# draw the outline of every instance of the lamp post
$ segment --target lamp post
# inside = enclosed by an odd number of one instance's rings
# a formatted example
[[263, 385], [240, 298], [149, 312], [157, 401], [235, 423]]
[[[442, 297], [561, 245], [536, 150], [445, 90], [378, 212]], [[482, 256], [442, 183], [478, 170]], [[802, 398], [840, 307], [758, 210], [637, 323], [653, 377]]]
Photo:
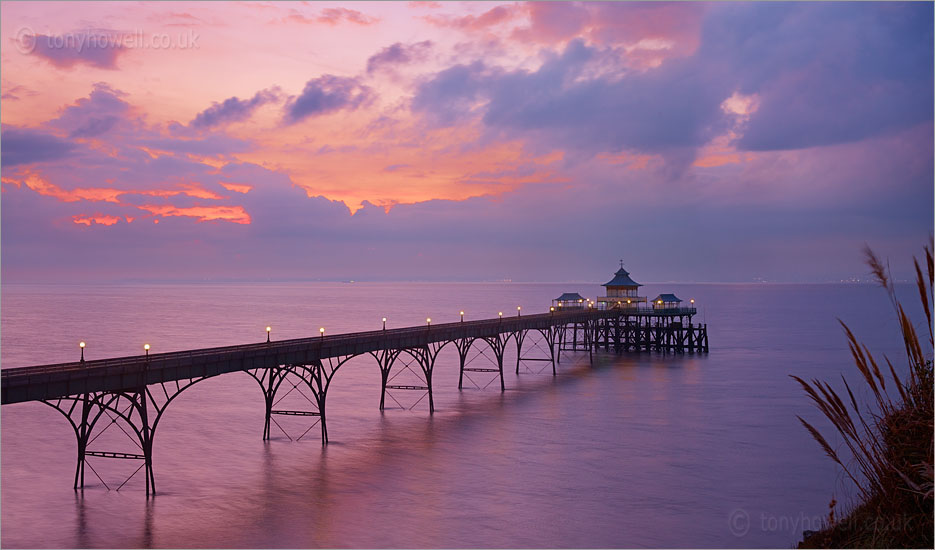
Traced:
[[267, 326], [266, 328], [267, 338], [267, 343], [269, 343], [270, 342], [271, 326]]
[[521, 315], [521, 306], [517, 306], [517, 316], [520, 317]]
[[143, 346], [146, 357], [148, 358], [150, 347], [150, 346], [148, 343]]
[[382, 319], [383, 327], [384, 332], [386, 329], [386, 323], [387, 319], [388, 318], [384, 317]]
[[554, 315], [555, 307], [553, 306], [554, 307], [550, 307], [550, 315]]
[[464, 320], [464, 311], [460, 311], [460, 320], [463, 324]]
[[80, 341], [82, 342], [79, 342], [80, 354], [81, 354], [80, 358], [80, 362], [85, 362], [84, 353], [84, 349], [86, 345], [84, 341]]
[[502, 320], [503, 313], [501, 312], [498, 313], [499, 319], [501, 322]]
[[320, 335], [322, 339], [323, 340], [325, 332], [325, 328], [323, 327], [322, 327], [318, 330], [320, 331]]
[[427, 328], [428, 326], [430, 329], [431, 322], [431, 318], [427, 318], [426, 320], [427, 324]]

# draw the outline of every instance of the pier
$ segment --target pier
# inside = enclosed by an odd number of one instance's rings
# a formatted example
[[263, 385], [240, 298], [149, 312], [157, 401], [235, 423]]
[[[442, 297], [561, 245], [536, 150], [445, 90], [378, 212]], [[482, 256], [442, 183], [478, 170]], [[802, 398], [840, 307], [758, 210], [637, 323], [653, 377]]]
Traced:
[[[63, 414], [73, 427], [78, 445], [74, 489], [84, 487], [86, 458], [95, 457], [139, 461], [146, 478], [146, 494], [155, 494], [155, 479], [152, 461], [153, 437], [166, 408], [182, 391], [201, 381], [229, 373], [243, 372], [255, 379], [263, 393], [265, 408], [264, 440], [269, 438], [276, 415], [312, 417], [320, 428], [322, 444], [328, 443], [326, 398], [331, 382], [341, 367], [354, 357], [371, 356], [381, 373], [382, 388], [379, 409], [384, 409], [386, 397], [395, 391], [422, 391], [430, 414], [435, 411], [432, 377], [439, 352], [451, 343], [459, 356], [459, 389], [471, 372], [492, 373], [504, 392], [504, 354], [509, 345], [517, 349], [515, 371], [518, 375], [521, 364], [536, 360], [555, 375], [563, 355], [586, 352], [593, 365], [594, 353], [646, 352], [684, 354], [708, 352], [707, 325], [692, 323], [695, 307], [614, 307], [604, 310], [591, 305], [579, 308], [552, 307], [548, 313], [502, 317], [458, 322], [411, 327], [325, 336], [323, 328], [318, 336], [280, 341], [272, 340], [241, 345], [151, 354], [147, 345], [143, 355], [99, 360], [83, 360], [67, 363], [5, 369], [0, 372], [0, 402], [4, 405], [34, 401], [45, 403]], [[89, 448], [104, 424], [120, 422], [139, 449], [138, 454]], [[302, 387], [311, 394], [307, 410], [276, 409], [278, 392], [289, 385]], [[419, 383], [394, 385], [393, 372], [408, 369], [419, 377]], [[479, 358], [488, 362], [482, 367], [472, 361]], [[483, 351], [469, 360], [471, 349]]]

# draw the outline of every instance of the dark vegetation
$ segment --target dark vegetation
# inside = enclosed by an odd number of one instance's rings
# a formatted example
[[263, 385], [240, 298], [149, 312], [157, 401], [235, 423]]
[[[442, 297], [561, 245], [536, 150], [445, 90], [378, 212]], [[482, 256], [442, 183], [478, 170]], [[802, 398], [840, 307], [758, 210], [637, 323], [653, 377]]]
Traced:
[[862, 385], [869, 389], [872, 400], [867, 406], [859, 406], [851, 387], [843, 377], [843, 392], [820, 380], [805, 381], [793, 376], [824, 415], [830, 420], [849, 455], [843, 457], [817, 429], [803, 419], [798, 418], [829, 457], [837, 463], [859, 489], [859, 500], [842, 519], [834, 519], [834, 499], [824, 529], [806, 535], [799, 548], [933, 548], [933, 336], [932, 313], [934, 270], [931, 243], [924, 249], [927, 275], [915, 259], [916, 284], [927, 320], [928, 339], [914, 326], [897, 297], [889, 271], [869, 248], [865, 249], [867, 261], [877, 282], [886, 290], [896, 312], [908, 362], [908, 379], [901, 379], [889, 358], [884, 357], [885, 367], [891, 377], [888, 382], [880, 364], [842, 321], [854, 362], [862, 377]]

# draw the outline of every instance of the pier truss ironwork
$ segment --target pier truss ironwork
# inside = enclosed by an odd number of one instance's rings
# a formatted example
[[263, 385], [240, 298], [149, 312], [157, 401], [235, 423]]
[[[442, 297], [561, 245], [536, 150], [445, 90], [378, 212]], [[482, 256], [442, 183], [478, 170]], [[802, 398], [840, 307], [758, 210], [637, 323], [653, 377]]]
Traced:
[[[381, 371], [380, 411], [385, 409], [388, 397], [402, 408], [412, 409], [425, 400], [430, 414], [434, 413], [433, 374], [440, 351], [452, 343], [459, 358], [458, 390], [463, 389], [465, 378], [478, 389], [486, 389], [497, 379], [505, 392], [504, 360], [511, 338], [516, 348], [515, 372], [543, 373], [550, 365], [553, 377], [564, 353], [587, 352], [591, 362], [596, 351], [622, 352], [703, 353], [708, 351], [707, 326], [691, 323], [695, 308], [662, 309], [587, 310], [528, 315], [505, 318], [307, 338], [92, 361], [7, 369], [0, 372], [0, 391], [3, 405], [32, 401], [43, 402], [63, 414], [75, 431], [78, 453], [73, 488], [84, 488], [87, 467], [99, 478], [104, 487], [111, 488], [89, 462], [88, 458], [136, 461], [140, 463], [130, 476], [114, 486], [118, 490], [142, 470], [147, 494], [155, 494], [153, 444], [158, 424], [171, 401], [198, 382], [229, 372], [244, 372], [256, 381], [263, 394], [265, 411], [262, 440], [270, 440], [274, 425], [291, 441], [299, 441], [318, 426], [323, 444], [329, 443], [326, 406], [328, 389], [340, 368], [353, 358], [371, 356]], [[102, 433], [119, 429], [133, 444], [132, 452], [107, 448]], [[276, 419], [288, 417], [309, 419], [304, 431], [295, 438]], [[407, 391], [422, 393], [410, 407], [403, 406], [393, 393]], [[493, 375], [487, 382], [471, 377]]]

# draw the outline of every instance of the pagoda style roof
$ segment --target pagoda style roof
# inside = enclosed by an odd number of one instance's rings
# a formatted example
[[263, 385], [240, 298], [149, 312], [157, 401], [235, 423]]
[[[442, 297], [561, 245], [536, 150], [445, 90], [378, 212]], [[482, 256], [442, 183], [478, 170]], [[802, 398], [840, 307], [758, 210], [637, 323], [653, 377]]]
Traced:
[[678, 298], [678, 297], [671, 293], [664, 293], [666, 294], [661, 294], [654, 298], [652, 302], [656, 302], [661, 301], [665, 303], [681, 302], [682, 300]]
[[629, 277], [629, 273], [622, 267], [615, 273], [615, 277], [610, 281], [601, 286], [609, 287], [613, 286], [614, 287], [620, 286], [625, 287], [638, 287], [643, 285], [636, 282]]
[[580, 294], [576, 293], [563, 293], [561, 296], [555, 299], [557, 301], [583, 301], [584, 299]]

